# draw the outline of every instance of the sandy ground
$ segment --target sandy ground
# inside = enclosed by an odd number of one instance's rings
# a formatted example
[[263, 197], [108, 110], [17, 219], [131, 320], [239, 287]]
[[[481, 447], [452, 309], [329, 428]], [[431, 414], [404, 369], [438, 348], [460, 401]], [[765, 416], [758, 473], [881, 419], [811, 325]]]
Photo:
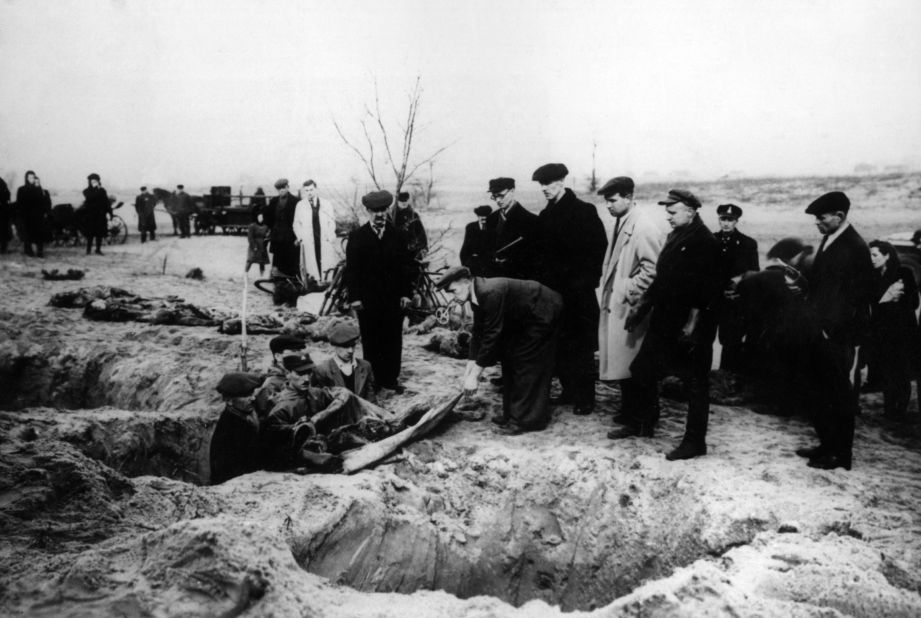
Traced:
[[[599, 414], [582, 419], [559, 407], [548, 431], [509, 438], [496, 435], [485, 419], [501, 406], [499, 392], [487, 383], [445, 428], [382, 466], [351, 476], [258, 473], [206, 488], [208, 436], [221, 407], [213, 388], [221, 374], [239, 366], [239, 340], [210, 328], [88, 322], [79, 311], [48, 307], [52, 293], [90, 285], [115, 285], [146, 296], [175, 295], [202, 306], [240, 310], [245, 237], [173, 238], [140, 245], [132, 222], [132, 239], [100, 256], [84, 256], [81, 249], [50, 247], [43, 261], [12, 254], [0, 256], [0, 373], [4, 407], [0, 448], [0, 613], [16, 615], [549, 616], [584, 610], [596, 616], [914, 616], [921, 615], [921, 438], [917, 399], [913, 394], [909, 423], [884, 422], [879, 395], [864, 395], [855, 442], [854, 471], [816, 471], [792, 453], [814, 439], [806, 421], [758, 414], [745, 405], [713, 405], [708, 456], [688, 462], [667, 463], [662, 454], [681, 438], [684, 404], [668, 401], [657, 438], [610, 443], [605, 436], [620, 398], [616, 389], [598, 385]], [[815, 242], [817, 234], [802, 210], [811, 196], [850, 181], [821, 179], [745, 187], [745, 229], [763, 244], [794, 232]], [[845, 185], [855, 202], [854, 223], [867, 239], [921, 226], [917, 178]], [[464, 363], [423, 350], [429, 335], [406, 335], [404, 342], [404, 395], [385, 398], [384, 405], [397, 408], [422, 400], [437, 401], [457, 391]], [[467, 205], [432, 212], [430, 228], [446, 228], [447, 255], [458, 248]], [[80, 282], [44, 282], [39, 269], [86, 269]], [[251, 337], [249, 363], [256, 368], [268, 366], [267, 335]], [[252, 313], [274, 312], [269, 296], [252, 290], [248, 303]], [[730, 182], [703, 187], [717, 204], [736, 190]], [[183, 277], [194, 266], [205, 271], [204, 282]], [[317, 358], [330, 353], [325, 343], [310, 347]], [[719, 401], [732, 402], [731, 393], [715, 392]]]

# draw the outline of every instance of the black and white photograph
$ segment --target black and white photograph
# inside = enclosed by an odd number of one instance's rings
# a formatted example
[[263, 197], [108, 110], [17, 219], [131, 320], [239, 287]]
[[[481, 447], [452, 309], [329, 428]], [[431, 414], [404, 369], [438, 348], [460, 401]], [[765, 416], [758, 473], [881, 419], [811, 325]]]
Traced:
[[916, 0], [427, 0], [0, 0], [0, 616], [437, 618], [921, 616], [921, 6]]

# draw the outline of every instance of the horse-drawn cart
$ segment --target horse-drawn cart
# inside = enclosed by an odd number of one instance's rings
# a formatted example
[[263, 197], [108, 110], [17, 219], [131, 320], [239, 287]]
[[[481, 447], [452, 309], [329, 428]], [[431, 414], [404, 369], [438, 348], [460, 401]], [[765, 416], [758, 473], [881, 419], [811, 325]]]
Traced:
[[230, 186], [212, 186], [209, 194], [203, 195], [197, 203], [197, 213], [195, 214], [194, 227], [196, 234], [215, 234], [219, 229], [222, 234], [245, 234], [249, 225], [253, 220], [253, 213], [256, 208], [265, 207], [265, 195], [245, 195], [241, 192], [232, 195]]

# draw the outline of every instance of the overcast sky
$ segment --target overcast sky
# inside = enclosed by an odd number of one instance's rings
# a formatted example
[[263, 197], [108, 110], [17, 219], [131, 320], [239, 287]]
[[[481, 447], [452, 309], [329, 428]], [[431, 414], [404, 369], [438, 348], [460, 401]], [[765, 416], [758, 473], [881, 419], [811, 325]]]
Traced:
[[859, 163], [921, 165], [921, 3], [916, 0], [724, 1], [489, 1], [439, 2], [432, 0], [241, 1], [71, 1], [0, 0], [0, 172], [20, 183], [25, 169], [36, 169], [48, 187], [83, 186], [87, 172], [98, 171], [109, 186], [268, 183], [280, 176], [335, 185], [363, 175], [361, 166], [334, 133], [333, 117], [357, 140], [363, 104], [371, 100], [376, 77], [388, 119], [400, 118], [416, 74], [422, 76], [424, 88], [417, 153], [422, 156], [445, 144], [453, 144], [438, 160], [436, 176], [448, 185], [478, 187], [491, 177], [508, 174], [528, 183], [532, 169], [548, 161], [564, 161], [579, 178], [590, 173], [593, 140], [597, 141], [598, 175], [657, 173], [664, 180], [683, 170], [697, 177], [716, 177], [734, 171], [756, 174], [848, 173]]

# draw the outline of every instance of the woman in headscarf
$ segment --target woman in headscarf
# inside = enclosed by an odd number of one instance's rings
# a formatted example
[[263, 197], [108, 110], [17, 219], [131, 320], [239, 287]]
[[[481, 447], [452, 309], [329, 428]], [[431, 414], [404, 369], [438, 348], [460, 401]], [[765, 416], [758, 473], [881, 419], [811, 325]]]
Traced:
[[101, 180], [99, 174], [93, 173], [88, 176], [88, 187], [83, 190], [84, 200], [84, 233], [87, 239], [86, 254], [90, 254], [94, 238], [96, 246], [95, 253], [102, 256], [101, 247], [102, 241], [108, 234], [108, 221], [112, 213], [110, 201], [106, 191], [101, 185]]

